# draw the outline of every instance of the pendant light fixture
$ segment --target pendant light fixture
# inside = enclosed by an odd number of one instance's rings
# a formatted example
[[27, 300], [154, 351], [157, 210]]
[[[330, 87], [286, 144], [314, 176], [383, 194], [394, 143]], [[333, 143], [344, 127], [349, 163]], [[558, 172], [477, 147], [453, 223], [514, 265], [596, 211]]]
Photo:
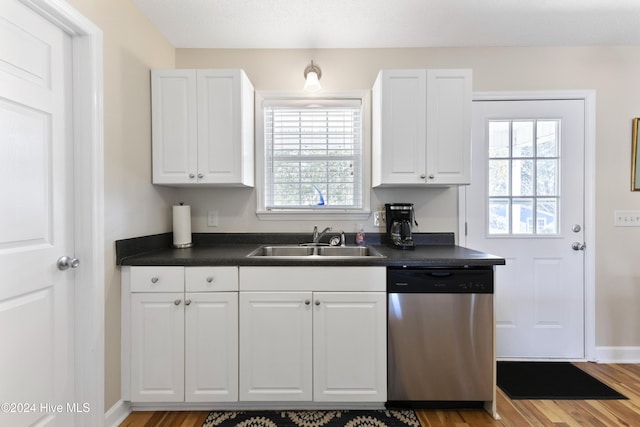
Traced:
[[320, 68], [314, 64], [312, 60], [310, 65], [305, 68], [304, 73], [305, 81], [304, 90], [310, 92], [316, 92], [322, 88], [319, 82], [322, 74]]

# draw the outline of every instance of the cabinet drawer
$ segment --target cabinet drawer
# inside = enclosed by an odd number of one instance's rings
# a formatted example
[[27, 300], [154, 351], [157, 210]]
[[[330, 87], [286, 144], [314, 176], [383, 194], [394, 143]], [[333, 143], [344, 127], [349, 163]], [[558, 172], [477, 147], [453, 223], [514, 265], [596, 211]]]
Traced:
[[238, 291], [238, 267], [187, 267], [185, 271], [186, 289], [187, 292], [200, 292], [223, 291]]
[[184, 292], [184, 267], [131, 267], [131, 292]]

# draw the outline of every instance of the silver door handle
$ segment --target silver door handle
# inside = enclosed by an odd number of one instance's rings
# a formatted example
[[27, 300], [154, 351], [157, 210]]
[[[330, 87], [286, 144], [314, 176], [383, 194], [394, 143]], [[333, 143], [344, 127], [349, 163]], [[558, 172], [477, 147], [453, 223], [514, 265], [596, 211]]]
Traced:
[[57, 261], [57, 266], [59, 270], [63, 271], [68, 269], [69, 268], [76, 268], [79, 266], [80, 262], [77, 258], [71, 258], [67, 256], [61, 256]]
[[586, 248], [586, 244], [579, 242], [573, 242], [571, 246], [573, 250], [578, 251], [584, 251]]

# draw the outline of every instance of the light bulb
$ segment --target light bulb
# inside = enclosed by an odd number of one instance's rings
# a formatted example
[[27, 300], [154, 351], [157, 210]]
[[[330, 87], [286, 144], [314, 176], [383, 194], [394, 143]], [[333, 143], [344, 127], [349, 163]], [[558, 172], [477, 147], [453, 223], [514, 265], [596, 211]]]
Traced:
[[315, 92], [321, 89], [321, 86], [319, 82], [318, 75], [315, 71], [311, 71], [307, 73], [306, 79], [304, 87], [304, 90], [311, 92]]

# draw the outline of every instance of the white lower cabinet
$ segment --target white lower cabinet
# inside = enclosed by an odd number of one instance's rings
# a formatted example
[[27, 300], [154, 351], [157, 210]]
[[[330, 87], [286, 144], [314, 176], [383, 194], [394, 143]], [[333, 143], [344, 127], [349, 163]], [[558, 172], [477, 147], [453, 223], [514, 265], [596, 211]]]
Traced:
[[[318, 270], [312, 267], [240, 267], [240, 401], [255, 401], [375, 402], [384, 402], [386, 398], [386, 301], [384, 289], [384, 269], [369, 268], [366, 272], [358, 267], [326, 267]], [[301, 292], [291, 291], [297, 287]]]
[[386, 267], [122, 267], [123, 342], [123, 399], [135, 403], [208, 402], [232, 402], [230, 408], [248, 402], [375, 402], [386, 402]]
[[185, 402], [232, 402], [238, 400], [238, 292], [213, 292], [211, 293], [186, 293], [185, 305], [185, 325]]
[[240, 400], [253, 401], [312, 401], [312, 328], [311, 292], [241, 292], [240, 300]]
[[182, 303], [183, 293], [132, 293], [131, 298], [131, 362], [131, 400], [141, 402], [161, 401], [168, 402], [184, 401], [184, 309]]
[[135, 402], [232, 402], [238, 400], [238, 318], [237, 267], [131, 267], [129, 282], [123, 281], [124, 286], [129, 285], [131, 292], [128, 296], [130, 309], [130, 328], [129, 345], [122, 346], [130, 351], [130, 401]]
[[386, 294], [382, 292], [332, 292], [314, 293], [314, 304], [313, 325], [314, 348], [313, 352], [314, 376], [314, 400], [326, 402], [337, 401], [386, 401]]

